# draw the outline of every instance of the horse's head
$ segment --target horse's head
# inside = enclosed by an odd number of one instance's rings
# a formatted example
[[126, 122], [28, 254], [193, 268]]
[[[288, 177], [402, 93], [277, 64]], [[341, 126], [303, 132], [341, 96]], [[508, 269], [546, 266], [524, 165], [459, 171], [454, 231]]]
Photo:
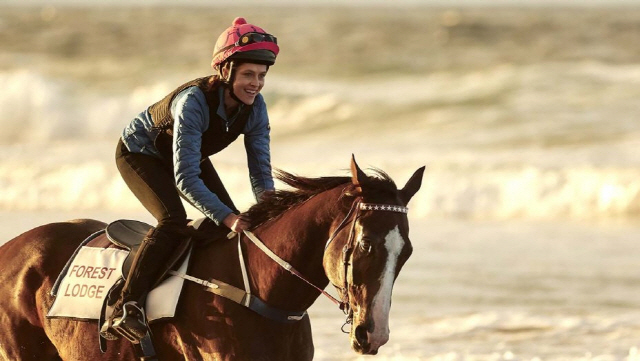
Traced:
[[350, 212], [336, 223], [335, 230], [324, 257], [324, 266], [327, 276], [340, 292], [343, 300], [347, 305], [352, 322], [350, 338], [353, 349], [361, 354], [376, 354], [379, 347], [386, 343], [389, 337], [389, 314], [391, 303], [392, 287], [402, 267], [412, 253], [412, 247], [408, 236], [409, 230], [406, 205], [421, 186], [424, 167], [417, 170], [403, 189], [398, 190], [390, 179], [386, 182], [381, 182], [376, 178], [368, 177], [353, 160], [351, 164], [354, 201]]

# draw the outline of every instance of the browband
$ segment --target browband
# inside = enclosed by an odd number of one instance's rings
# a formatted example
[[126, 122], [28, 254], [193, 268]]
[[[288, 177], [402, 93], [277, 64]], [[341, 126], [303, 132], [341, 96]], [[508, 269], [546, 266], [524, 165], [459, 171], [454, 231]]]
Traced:
[[362, 210], [373, 210], [388, 211], [402, 213], [408, 213], [408, 208], [403, 206], [391, 205], [382, 204], [364, 203], [360, 203], [359, 205], [359, 209]]

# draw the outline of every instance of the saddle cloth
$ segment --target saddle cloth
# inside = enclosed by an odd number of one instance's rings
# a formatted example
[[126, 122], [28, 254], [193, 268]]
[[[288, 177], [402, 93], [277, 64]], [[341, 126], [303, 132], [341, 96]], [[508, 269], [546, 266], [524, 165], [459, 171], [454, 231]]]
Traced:
[[[98, 320], [104, 300], [112, 286], [122, 275], [122, 265], [129, 251], [112, 246], [105, 233], [102, 232], [87, 239], [78, 249], [60, 275], [52, 292], [55, 297], [54, 302], [46, 317], [50, 318], [70, 318], [80, 320]], [[177, 304], [185, 279], [171, 275], [149, 293], [146, 302], [145, 309], [148, 321], [174, 317]], [[190, 254], [188, 254], [176, 272], [185, 275], [188, 265]]]

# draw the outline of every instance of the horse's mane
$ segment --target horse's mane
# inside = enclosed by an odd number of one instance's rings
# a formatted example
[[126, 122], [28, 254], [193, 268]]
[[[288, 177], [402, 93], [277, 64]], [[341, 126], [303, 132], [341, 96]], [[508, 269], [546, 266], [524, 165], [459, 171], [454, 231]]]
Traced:
[[[280, 170], [276, 170], [275, 173], [276, 178], [294, 189], [288, 190], [278, 190], [266, 194], [261, 201], [252, 206], [245, 214], [251, 219], [252, 229], [270, 220], [279, 216], [287, 210], [298, 205], [323, 192], [334, 188], [343, 185], [347, 186], [341, 197], [348, 196], [354, 197], [361, 194], [356, 193], [356, 189], [351, 183], [351, 177], [339, 176], [311, 178], [296, 175]], [[374, 173], [374, 177], [368, 177], [370, 188], [367, 192], [371, 191], [395, 194], [397, 190], [396, 186], [392, 179], [383, 171], [378, 169], [373, 169]]]

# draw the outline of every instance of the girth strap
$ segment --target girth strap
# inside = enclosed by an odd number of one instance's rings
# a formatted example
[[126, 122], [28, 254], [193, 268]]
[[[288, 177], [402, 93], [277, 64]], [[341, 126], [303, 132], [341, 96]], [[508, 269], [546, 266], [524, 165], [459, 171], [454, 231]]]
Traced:
[[248, 308], [257, 313], [267, 318], [284, 323], [291, 323], [296, 322], [305, 317], [307, 311], [295, 312], [282, 310], [272, 307], [253, 295], [241, 289], [218, 280], [212, 278], [212, 282], [203, 280], [190, 276], [171, 271], [171, 274], [202, 285], [210, 292], [230, 300]]

